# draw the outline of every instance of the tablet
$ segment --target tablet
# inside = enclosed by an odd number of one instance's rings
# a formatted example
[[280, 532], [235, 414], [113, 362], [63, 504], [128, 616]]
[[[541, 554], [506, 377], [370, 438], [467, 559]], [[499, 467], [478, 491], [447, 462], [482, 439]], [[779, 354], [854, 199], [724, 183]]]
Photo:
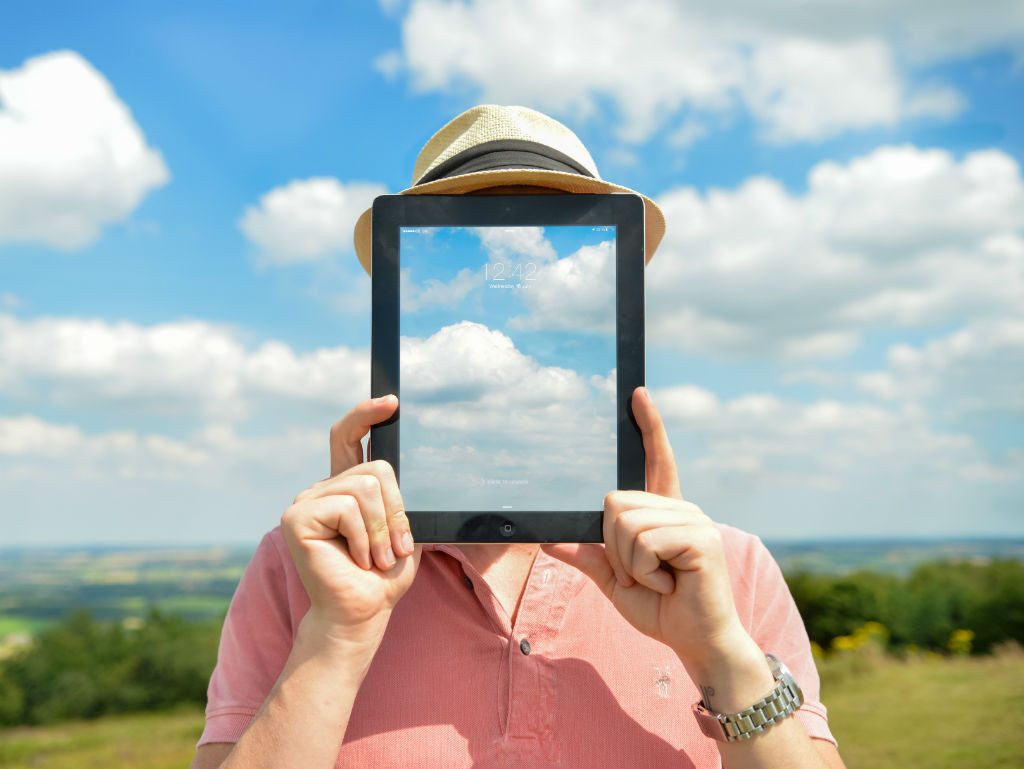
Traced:
[[377, 197], [372, 212], [372, 306], [371, 391], [374, 398], [394, 392], [400, 399], [395, 417], [371, 429], [369, 458], [386, 460], [393, 465], [416, 542], [428, 543], [601, 542], [604, 495], [615, 489], [645, 489], [643, 443], [629, 403], [634, 389], [644, 383], [644, 218], [642, 198], [630, 194], [542, 195], [398, 195]]

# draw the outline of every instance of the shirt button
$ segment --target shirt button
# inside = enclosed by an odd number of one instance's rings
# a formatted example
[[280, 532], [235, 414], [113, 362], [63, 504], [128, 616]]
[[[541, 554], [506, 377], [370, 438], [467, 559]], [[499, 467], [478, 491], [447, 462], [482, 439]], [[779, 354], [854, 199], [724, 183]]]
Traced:
[[531, 645], [527, 639], [523, 638], [520, 643], [520, 649], [524, 655], [529, 655], [531, 651]]
[[473, 589], [473, 583], [471, 579], [470, 579], [467, 574], [464, 578], [464, 580], [466, 585], [468, 589]]

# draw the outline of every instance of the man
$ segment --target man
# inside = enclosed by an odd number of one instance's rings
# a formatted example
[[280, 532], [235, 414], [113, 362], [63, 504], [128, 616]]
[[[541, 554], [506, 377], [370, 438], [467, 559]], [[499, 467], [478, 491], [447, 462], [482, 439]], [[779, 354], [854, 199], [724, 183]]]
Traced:
[[[301, 493], [260, 545], [241, 582], [225, 622], [218, 661], [210, 684], [207, 723], [192, 767], [477, 766], [614, 766], [843, 767], [818, 697], [818, 682], [805, 630], [776, 564], [757, 538], [716, 523], [682, 496], [672, 452], [660, 415], [644, 387], [631, 397], [646, 453], [648, 491], [613, 491], [604, 500], [604, 545], [414, 545], [393, 470], [384, 462], [365, 463], [360, 442], [372, 425], [391, 417], [399, 403], [393, 395], [360, 403], [331, 429], [331, 476]], [[419, 156], [409, 194], [493, 192], [626, 192], [600, 179], [590, 155], [572, 132], [547, 116], [524, 108], [481, 106], [459, 116], [431, 138]], [[713, 717], [738, 714], [753, 707], [758, 715], [736, 728], [745, 739], [726, 742]], [[648, 260], [664, 232], [664, 219], [654, 203], [645, 197]], [[806, 697], [802, 708], [786, 696], [788, 675], [765, 655], [771, 652], [791, 668]], [[356, 252], [368, 268], [368, 213], [356, 224]], [[703, 728], [690, 711], [699, 699]]]

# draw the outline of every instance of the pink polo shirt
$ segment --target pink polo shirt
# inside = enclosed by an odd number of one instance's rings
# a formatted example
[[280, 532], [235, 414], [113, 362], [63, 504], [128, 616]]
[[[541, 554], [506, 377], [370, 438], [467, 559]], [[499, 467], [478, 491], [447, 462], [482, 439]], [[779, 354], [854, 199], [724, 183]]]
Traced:
[[[690, 706], [701, 697], [672, 650], [633, 629], [586, 575], [540, 551], [530, 573], [514, 626], [488, 586], [455, 546], [426, 546], [414, 583], [395, 608], [381, 645], [358, 694], [336, 767], [647, 767], [719, 767], [721, 762], [714, 742], [700, 734]], [[278, 527], [263, 538], [237, 589], [224, 624], [217, 663], [209, 685], [205, 729], [199, 742], [237, 742], [266, 698], [285, 664], [298, 625], [310, 604]], [[833, 741], [819, 697], [819, 682], [804, 626], [777, 565], [758, 538], [721, 524], [732, 587], [741, 619], [759, 646], [787, 663], [807, 698], [797, 717], [812, 737]]]

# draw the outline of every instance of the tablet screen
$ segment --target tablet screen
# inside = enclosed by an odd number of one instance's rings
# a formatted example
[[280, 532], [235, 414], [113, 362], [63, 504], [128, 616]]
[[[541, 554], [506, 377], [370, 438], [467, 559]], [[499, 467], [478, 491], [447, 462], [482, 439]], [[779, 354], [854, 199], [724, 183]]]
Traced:
[[604, 496], [616, 487], [616, 228], [612, 226], [573, 226], [401, 227], [399, 235], [399, 318], [402, 439], [400, 448], [401, 490], [407, 509], [422, 511], [540, 511], [601, 510]]

